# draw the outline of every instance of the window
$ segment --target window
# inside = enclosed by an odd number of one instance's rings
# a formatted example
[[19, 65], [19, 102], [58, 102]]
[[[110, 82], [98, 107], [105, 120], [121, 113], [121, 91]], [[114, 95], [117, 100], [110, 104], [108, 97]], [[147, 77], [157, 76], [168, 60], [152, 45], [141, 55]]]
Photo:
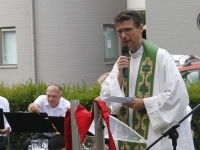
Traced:
[[137, 12], [141, 15], [142, 19], [142, 23], [145, 25], [146, 25], [146, 14], [145, 10], [138, 10]]
[[146, 14], [145, 10], [138, 10], [137, 12], [141, 15], [142, 19], [142, 22], [144, 26], [144, 29], [142, 35], [143, 39], [147, 39], [146, 36]]
[[16, 39], [16, 32], [15, 28], [1, 28], [0, 31], [1, 31], [0, 34], [1, 42], [0, 47], [1, 45], [0, 50], [0, 61], [1, 65], [4, 65], [17, 64], [17, 56]]
[[104, 37], [104, 61], [107, 62], [115, 62], [119, 56], [119, 47], [118, 36], [115, 32], [115, 26], [113, 25], [105, 25], [103, 26], [104, 32], [103, 31]]

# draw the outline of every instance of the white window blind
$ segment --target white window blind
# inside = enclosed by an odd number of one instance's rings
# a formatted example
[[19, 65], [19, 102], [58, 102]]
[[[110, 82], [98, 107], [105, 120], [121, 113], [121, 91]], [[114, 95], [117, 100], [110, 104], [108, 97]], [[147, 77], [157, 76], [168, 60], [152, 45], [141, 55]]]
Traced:
[[2, 35], [2, 59], [3, 59], [2, 63], [5, 64], [17, 64], [17, 56], [16, 39], [16, 30], [14, 29], [1, 29]]
[[103, 31], [104, 37], [104, 54], [105, 62], [109, 62], [114, 61], [119, 57], [118, 39], [118, 37], [116, 33], [115, 34], [115, 29], [114, 25], [104, 25], [104, 33]]

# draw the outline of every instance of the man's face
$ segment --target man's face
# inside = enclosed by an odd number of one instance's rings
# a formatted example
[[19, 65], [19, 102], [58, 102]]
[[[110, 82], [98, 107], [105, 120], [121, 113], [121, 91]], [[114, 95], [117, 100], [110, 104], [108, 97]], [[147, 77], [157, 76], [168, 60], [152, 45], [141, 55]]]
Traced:
[[58, 87], [56, 86], [49, 86], [47, 89], [46, 93], [49, 105], [53, 108], [55, 108], [59, 103], [60, 99], [62, 95]]
[[132, 53], [136, 52], [138, 50], [142, 43], [142, 39], [143, 25], [141, 24], [139, 28], [137, 28], [133, 25], [133, 21], [131, 20], [127, 21], [119, 22], [116, 23], [116, 29], [118, 33], [118, 35], [120, 38], [123, 44], [123, 45], [128, 46], [128, 47], [131, 52]]

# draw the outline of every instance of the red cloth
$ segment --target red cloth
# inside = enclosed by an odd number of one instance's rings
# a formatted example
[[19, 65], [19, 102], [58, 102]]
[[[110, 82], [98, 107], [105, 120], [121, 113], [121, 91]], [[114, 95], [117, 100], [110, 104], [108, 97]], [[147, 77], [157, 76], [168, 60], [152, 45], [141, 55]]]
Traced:
[[[92, 109], [92, 112], [88, 112], [80, 103], [75, 113], [76, 122], [77, 124], [80, 137], [81, 144], [82, 144], [88, 131], [91, 124], [94, 118], [93, 111]], [[101, 100], [96, 100], [97, 103], [101, 109], [102, 118], [105, 120], [106, 124], [108, 129], [109, 139], [110, 150], [116, 150], [116, 147], [113, 139], [112, 134], [110, 130], [109, 118], [109, 114], [107, 110], [105, 102]], [[71, 117], [69, 112], [66, 112], [65, 121], [65, 140], [66, 150], [72, 150], [72, 141], [71, 124]]]
[[[90, 126], [94, 118], [93, 114], [94, 114], [92, 109], [92, 112], [88, 112], [82, 105], [79, 105], [76, 111], [76, 115], [75, 113], [79, 134], [80, 134], [81, 143], [81, 145], [84, 140]], [[105, 102], [101, 100], [96, 100], [97, 103], [101, 109], [102, 118], [105, 120], [106, 124], [108, 129], [109, 139], [110, 150], [116, 150], [116, 147], [113, 139], [112, 134], [110, 130], [109, 118], [109, 114], [107, 110]]]
[[80, 103], [79, 106], [77, 108], [75, 115], [76, 121], [78, 128], [78, 129], [80, 136], [80, 140], [81, 144], [83, 143], [86, 135], [92, 122], [94, 117], [93, 118], [93, 114], [92, 112], [88, 112]]
[[109, 115], [108, 111], [107, 111], [105, 102], [101, 100], [97, 100], [96, 102], [97, 102], [102, 111], [102, 117], [106, 123], [109, 136], [109, 142], [110, 148], [108, 149], [112, 150], [116, 150], [116, 147], [113, 139], [112, 134], [110, 130]]
[[72, 138], [71, 123], [71, 114], [69, 109], [66, 113], [65, 118], [64, 125], [64, 129], [65, 133], [64, 131], [65, 135], [64, 133], [65, 139], [65, 149], [68, 150], [72, 150]]

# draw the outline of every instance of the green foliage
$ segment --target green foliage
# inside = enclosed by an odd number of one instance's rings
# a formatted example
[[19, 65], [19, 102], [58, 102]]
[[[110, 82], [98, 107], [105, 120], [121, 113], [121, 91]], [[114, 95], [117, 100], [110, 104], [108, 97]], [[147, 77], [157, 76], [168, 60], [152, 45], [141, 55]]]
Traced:
[[189, 99], [194, 102], [199, 102], [200, 100], [200, 81], [196, 81], [198, 82], [194, 82], [187, 85], [188, 95], [189, 93]]
[[10, 86], [6, 83], [2, 82], [0, 85], [1, 96], [5, 97], [9, 100], [10, 106], [10, 110], [13, 111], [26, 111], [27, 109], [28, 104], [34, 101], [39, 95], [44, 94], [45, 94], [46, 89], [47, 85], [44, 82], [40, 81], [38, 85], [36, 85], [32, 82], [31, 78], [30, 80], [23, 82], [22, 82], [15, 84], [14, 83]]
[[79, 84], [75, 85], [73, 83], [72, 87], [69, 83], [67, 86], [63, 85], [62, 88], [63, 93], [63, 97], [67, 99], [68, 100], [76, 100], [78, 99], [83, 106], [87, 109], [89, 110], [91, 106], [92, 102], [95, 98], [99, 96], [100, 89], [99, 88], [97, 83], [94, 83], [92, 87], [92, 88], [86, 86], [86, 83], [82, 80], [83, 85], [81, 87]]
[[[0, 95], [7, 98], [10, 104], [10, 109], [12, 112], [21, 111], [27, 111], [27, 109], [28, 105], [34, 101], [39, 95], [42, 95], [46, 93], [47, 84], [43, 81], [39, 81], [37, 85], [33, 83], [31, 79], [27, 80], [29, 81], [22, 81], [22, 82], [10, 85], [7, 83], [1, 82], [0, 85]], [[67, 99], [68, 100], [80, 100], [80, 103], [88, 110], [90, 110], [92, 103], [95, 98], [99, 96], [99, 94], [100, 90], [98, 84], [96, 82], [91, 86], [93, 87], [87, 87], [86, 83], [82, 79], [82, 85], [78, 84], [72, 84], [70, 83], [66, 85], [65, 84], [61, 85], [63, 94], [63, 97]], [[187, 87], [188, 92], [190, 101], [190, 105], [193, 110], [200, 102], [200, 81], [197, 82], [188, 84]], [[14, 150], [18, 150], [22, 149], [22, 146], [24, 142], [30, 135], [29, 133], [17, 133], [11, 132], [10, 137], [11, 148]], [[200, 108], [199, 110], [195, 111], [193, 115], [192, 124], [192, 128], [194, 131], [194, 139], [195, 149], [200, 149], [200, 144], [198, 141], [200, 138]]]
[[[188, 95], [189, 93], [190, 105], [192, 109], [193, 109], [200, 104], [200, 81], [192, 83], [191, 83], [187, 85]], [[193, 131], [194, 131], [194, 141], [195, 149], [200, 149], [200, 145], [199, 141], [200, 137], [200, 108], [198, 108], [194, 113], [192, 116], [192, 123], [191, 123]]]
[[[41, 80], [36, 86], [30, 78], [28, 81], [22, 81], [22, 82], [10, 85], [7, 83], [1, 82], [0, 85], [0, 95], [8, 99], [10, 106], [10, 111], [12, 112], [23, 111], [27, 111], [28, 105], [34, 101], [39, 95], [45, 95], [46, 93], [47, 84]], [[87, 87], [86, 83], [82, 79], [82, 85], [78, 84], [76, 85], [72, 84], [64, 85], [66, 84], [61, 85], [63, 94], [63, 97], [68, 100], [80, 100], [80, 103], [88, 110], [90, 110], [92, 103], [92, 102], [95, 98], [99, 96], [100, 89], [99, 88], [97, 83], [93, 83], [92, 87]], [[11, 132], [10, 137], [11, 148], [15, 150], [19, 150], [22, 149], [22, 146], [25, 141], [29, 136], [30, 138], [30, 133], [17, 133]]]

